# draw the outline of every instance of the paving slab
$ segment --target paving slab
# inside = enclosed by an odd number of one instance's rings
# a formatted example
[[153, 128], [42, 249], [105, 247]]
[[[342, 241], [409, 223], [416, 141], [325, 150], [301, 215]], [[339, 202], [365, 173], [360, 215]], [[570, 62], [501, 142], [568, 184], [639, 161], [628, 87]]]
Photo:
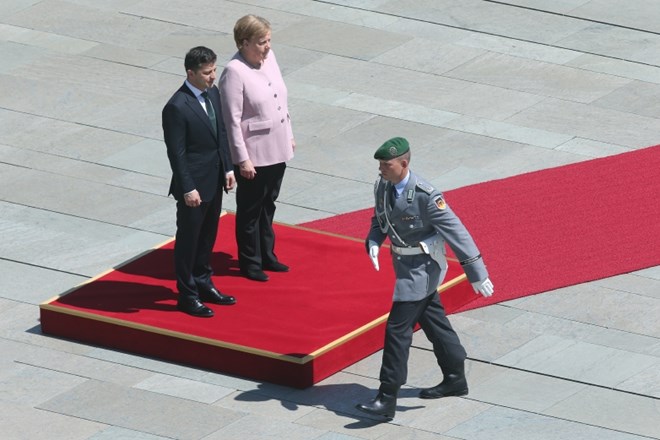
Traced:
[[136, 386], [154, 376], [153, 373], [140, 369], [115, 363], [102, 361], [82, 354], [63, 352], [56, 349], [45, 347], [37, 347], [29, 351], [25, 351], [14, 356], [14, 361], [27, 367], [40, 368], [74, 376], [85, 379], [92, 379], [124, 386]]
[[3, 368], [0, 372], [0, 393], [4, 402], [10, 402], [15, 404], [33, 407], [54, 397], [80, 384], [84, 383], [86, 379], [73, 375], [54, 371], [47, 368], [41, 368], [19, 363], [15, 363], [9, 368]]
[[155, 234], [45, 210], [33, 209], [28, 207], [2, 202], [0, 206], [0, 230], [7, 239], [0, 244], [0, 250], [5, 258], [51, 269], [55, 269], [77, 275], [95, 276], [110, 269], [113, 265], [125, 261], [171, 238]]
[[237, 438], [248, 440], [258, 440], [266, 438], [285, 438], [293, 440], [302, 440], [315, 438], [319, 438], [327, 431], [308, 426], [303, 426], [299, 424], [272, 418], [264, 415], [250, 414], [235, 422], [215, 431], [203, 438], [210, 440], [219, 440]]
[[[295, 153], [295, 160], [296, 166], [306, 168], [315, 165], [321, 168], [321, 164], [309, 163], [305, 161], [305, 154], [313, 153], [312, 158], [325, 159], [335, 158], [341, 160], [343, 156], [347, 160], [352, 156], [348, 153], [353, 145], [345, 145], [343, 150], [338, 152], [321, 148], [317, 145], [318, 141], [331, 139], [364, 123], [375, 116], [370, 113], [317, 101], [316, 90], [310, 90], [305, 93], [299, 93], [298, 98], [290, 99], [290, 112], [296, 116], [295, 124], [297, 128], [295, 135], [301, 146]], [[332, 99], [333, 104], [338, 101], [336, 99]]]
[[660, 98], [660, 85], [656, 84], [639, 81], [633, 81], [628, 84], [613, 91], [607, 95], [595, 101], [595, 105], [645, 116], [657, 117], [660, 116], [660, 104], [658, 104], [658, 98]]
[[[72, 343], [61, 339], [44, 337], [41, 332], [38, 318], [39, 314], [38, 307], [35, 305], [6, 300], [0, 301], [1, 318], [0, 321], [0, 338], [4, 340], [12, 341], [19, 345], [13, 346], [13, 349], [20, 351], [24, 355], [31, 355], [34, 351], [39, 351], [42, 347], [46, 347], [66, 353], [84, 354], [90, 352], [92, 348], [86, 345]], [[19, 355], [10, 351], [6, 353], [8, 360], [12, 362], [20, 357]]]
[[[58, 211], [71, 216], [117, 225], [129, 224], [163, 206], [167, 201], [163, 187], [168, 187], [163, 179], [151, 179], [140, 176], [131, 179], [130, 173], [111, 168], [80, 166], [76, 164], [66, 172], [78, 174], [74, 176], [61, 175], [55, 170], [27, 170], [22, 167], [1, 164], [2, 182], [12, 181], [16, 186], [12, 188], [3, 185], [0, 197], [8, 203], [23, 204], [39, 209], [54, 212]], [[130, 192], [137, 193], [130, 196], [135, 201], [130, 210], [117, 210], [114, 203], [128, 198]], [[99, 175], [105, 174], [107, 178], [100, 184], [96, 177], [86, 178], [85, 173], [92, 173], [96, 171]], [[80, 199], [62, 198], [62, 194], [78, 193]], [[134, 191], [130, 186], [140, 187]], [[148, 194], [149, 189], [157, 194]], [[81, 205], [80, 200], [86, 201]], [[51, 163], [59, 160], [55, 159]]]
[[487, 381], [480, 383], [478, 387], [474, 387], [468, 398], [500, 406], [501, 406], [539, 413], [575, 394], [588, 386], [577, 382], [567, 381], [537, 373], [510, 369], [506, 369], [501, 373]]
[[143, 20], [139, 17], [120, 13], [116, 10], [99, 9], [96, 5], [90, 6], [55, 0], [51, 0], [43, 2], [38, 2], [32, 6], [12, 14], [3, 21], [14, 25], [80, 39], [119, 45], [127, 45], [131, 40], [137, 48], [140, 41], [148, 41], [171, 32], [172, 25], [163, 22], [152, 20]]
[[113, 440], [117, 439], [128, 440], [164, 440], [169, 437], [164, 437], [133, 430], [112, 426], [104, 429], [89, 437], [89, 440]]
[[562, 144], [555, 149], [558, 151], [563, 151], [593, 158], [597, 158], [624, 153], [632, 151], [632, 149], [627, 147], [595, 141], [588, 139], [575, 137], [570, 140]]
[[613, 110], [593, 107], [588, 105], [550, 98], [509, 118], [506, 122], [532, 128], [543, 129], [548, 131], [567, 134], [572, 133], [577, 136], [607, 143], [613, 143], [633, 148], [641, 148], [658, 144], [657, 131], [660, 127], [657, 119]]
[[660, 27], [658, 21], [660, 14], [655, 4], [652, 0], [635, 0], [629, 4], [631, 7], [620, 10], [614, 10], [618, 4], [615, 0], [597, 0], [593, 1], [581, 1], [579, 5], [574, 9], [570, 11], [571, 15], [581, 16], [596, 21], [602, 21], [619, 25], [655, 32], [660, 31]]
[[593, 53], [619, 59], [627, 60], [644, 64], [657, 66], [660, 62], [660, 57], [657, 52], [660, 47], [660, 36], [654, 33], [644, 32], [638, 30], [611, 26], [607, 24], [594, 23], [558, 41], [559, 45], [588, 53]]
[[653, 298], [615, 290], [595, 285], [588, 284], [572, 286], [548, 292], [538, 296], [525, 298], [516, 305], [526, 310], [534, 311], [573, 320], [657, 338], [660, 331], [656, 318], [660, 304]]
[[630, 293], [652, 298], [660, 299], [660, 290], [658, 292], [656, 280], [643, 276], [633, 273], [629, 274], [625, 274], [595, 281], [594, 284], [618, 291]]
[[[619, 89], [630, 83], [630, 80], [621, 78], [615, 76], [579, 70], [560, 65], [501, 54], [491, 53], [472, 60], [447, 73], [448, 76], [539, 95], [583, 103], [590, 103]], [[517, 72], [515, 76], [508, 75], [513, 71]]]
[[[354, 93], [359, 93], [377, 98], [406, 102], [414, 104], [431, 106], [448, 91], [465, 89], [471, 84], [468, 82], [445, 77], [393, 67], [384, 70], [381, 65], [370, 63], [365, 61], [329, 55], [317, 61], [288, 75], [295, 81], [311, 83], [320, 83], [325, 87], [329, 87], [341, 90], [349, 90]], [[334, 72], [346, 72], [342, 75], [338, 75]]]
[[660, 84], [660, 74], [656, 66], [608, 57], [590, 54], [584, 54], [565, 64], [568, 66], [598, 72], [609, 74], [656, 84]]
[[396, 33], [324, 19], [317, 19], [309, 18], [303, 22], [293, 24], [284, 29], [274, 32], [277, 41], [283, 44], [300, 47], [326, 53], [330, 53], [353, 59], [371, 60], [391, 48], [397, 47], [411, 39], [410, 37]]
[[37, 409], [24, 405], [19, 405], [0, 400], [0, 410], [4, 416], [0, 418], [0, 430], [4, 438], [21, 440], [36, 439], [71, 440], [84, 440], [88, 439], [105, 428], [103, 424]]
[[86, 281], [88, 278], [55, 270], [45, 269], [21, 262], [8, 261], [9, 260], [0, 260], [0, 276], [4, 281], [3, 286], [3, 290], [0, 294], [3, 298], [10, 299], [16, 301], [37, 305], [55, 296], [59, 293], [67, 290], [72, 286]]
[[303, 417], [316, 409], [312, 406], [306, 405], [299, 405], [287, 400], [287, 397], [277, 398], [264, 394], [264, 390], [260, 389], [253, 391], [236, 391], [223, 397], [215, 402], [213, 405], [247, 413], [254, 412], [266, 415], [271, 418], [283, 421], [296, 422]]
[[[199, 381], [181, 378], [160, 374], [155, 374], [135, 384], [131, 387], [138, 389], [203, 403], [212, 404], [232, 393], [234, 390], [216, 385], [200, 383]], [[235, 407], [228, 409], [239, 410]]]
[[657, 398], [660, 398], [660, 361], [654, 365], [639, 373], [616, 385], [617, 390], [627, 391], [635, 394]]
[[563, 341], [559, 338], [542, 335], [521, 347], [495, 360], [498, 364], [537, 372], [548, 375], [611, 388], [637, 374], [659, 363], [660, 358], [567, 339]]
[[41, 117], [14, 111], [0, 109], [0, 128], [0, 143], [12, 147], [46, 153], [52, 155], [92, 162], [96, 162], [141, 141], [139, 137], [122, 133], [85, 126], [71, 122]]
[[0, 41], [0, 55], [3, 60], [3, 64], [0, 68], [0, 73], [5, 74], [21, 68], [24, 64], [41, 59], [47, 51], [45, 49], [21, 44], [11, 40], [22, 32], [28, 32], [21, 28], [5, 25], [1, 25], [0, 32], [4, 41]]
[[[511, 328], [499, 323], [482, 321], [459, 315], [451, 315], [450, 320], [456, 332], [458, 333], [462, 343], [471, 357], [484, 361], [491, 362], [508, 353], [522, 346], [534, 338], [535, 336], [526, 329], [518, 328]], [[413, 342], [420, 347], [427, 348], [431, 348], [430, 342], [420, 334]]]
[[582, 52], [531, 42], [514, 40], [504, 37], [482, 33], [471, 33], [466, 37], [456, 41], [457, 45], [481, 49], [496, 54], [504, 54], [516, 57], [556, 64], [564, 64], [582, 56]]
[[562, 438], [566, 438], [586, 440], [641, 440], [647, 437], [614, 430], [610, 430], [597, 426], [582, 424], [560, 418], [551, 417], [502, 407], [493, 407], [468, 421], [447, 432], [448, 436], [472, 440], [500, 440], [515, 439], [538, 440], [552, 440]]
[[556, 417], [566, 418], [570, 417], [590, 425], [600, 426], [642, 436], [648, 436], [654, 438], [660, 437], [660, 426], [658, 422], [660, 415], [657, 399], [629, 394], [601, 388], [590, 387], [579, 392], [545, 411], [545, 413]]
[[430, 1], [423, 2], [417, 6], [416, 10], [410, 11], [409, 7], [414, 0], [397, 2], [397, 11], [405, 16], [422, 20], [429, 20], [435, 23], [445, 24], [483, 33], [504, 36], [514, 39], [552, 44], [585, 28], [589, 23], [582, 20], [550, 14], [546, 14], [541, 11], [513, 7], [503, 2], [491, 3], [457, 1], [441, 2], [442, 7], [435, 9]]
[[657, 281], [660, 280], [660, 266], [655, 266], [657, 267], [652, 267], [638, 271], [632, 272], [632, 274], [645, 277], [646, 278]]
[[413, 428], [451, 436], [452, 429], [467, 421], [492, 408], [490, 404], [475, 400], [456, 397], [447, 397], [447, 398], [431, 400], [411, 399], [409, 410], [398, 412], [395, 421], [405, 426]]
[[398, 19], [398, 17], [379, 12], [379, 5], [385, 2], [371, 0], [355, 3], [339, 1], [333, 2], [312, 2], [301, 0], [288, 1], [286, 0], [278, 0], [270, 3], [271, 6], [276, 6], [283, 11], [291, 12], [291, 13], [320, 18], [334, 22], [344, 23], [379, 29], [388, 30]]
[[478, 118], [467, 116], [463, 116], [449, 121], [443, 124], [445, 127], [464, 132], [472, 133], [488, 137], [507, 140], [513, 142], [531, 145], [543, 148], [553, 149], [572, 139], [570, 135], [532, 128], [521, 127], [515, 124], [504, 122], [498, 122], [482, 118]]
[[415, 38], [388, 50], [372, 59], [373, 62], [419, 71], [438, 74], [446, 73], [459, 66], [485, 54], [486, 50], [451, 44], [444, 44], [432, 39]]
[[301, 417], [296, 423], [302, 425], [324, 430], [327, 431], [327, 436], [333, 435], [330, 437], [324, 437], [330, 439], [336, 438], [341, 439], [380, 439], [386, 433], [392, 430], [388, 427], [377, 421], [322, 410], [315, 410]]
[[608, 329], [585, 336], [584, 341], [608, 347], [616, 348], [622, 350], [658, 357], [660, 357], [660, 341], [652, 336], [642, 335], [608, 328]]
[[84, 419], [167, 437], [186, 439], [197, 439], [208, 435], [242, 418], [245, 414], [239, 412], [207, 405], [202, 403], [172, 397], [98, 381], [90, 380], [39, 405], [40, 409]]
[[[152, 162], [156, 175], [150, 175], [148, 169], [136, 170], [130, 168], [141, 168], [135, 153], [145, 154], [145, 145], [131, 147], [108, 158], [105, 162], [114, 163], [113, 165], [87, 162], [50, 154], [45, 154], [35, 151], [0, 145], [0, 160], [9, 165], [7, 175], [13, 179], [12, 170], [30, 168], [25, 174], [35, 173], [30, 175], [37, 185], [42, 183], [39, 178], [45, 174], [49, 177], [53, 175], [62, 182], [70, 182], [74, 184], [85, 185], [89, 182], [96, 184], [105, 185], [119, 189], [128, 189], [162, 196], [169, 186], [169, 177], [162, 176], [162, 168], [169, 165], [156, 160]], [[5, 200], [9, 201], [12, 197], [18, 197], [18, 191], [3, 193]], [[33, 200], [38, 200], [42, 195], [48, 201], [48, 195], [37, 191]], [[162, 152], [162, 144], [158, 142], [158, 151]], [[126, 166], [122, 168], [120, 161], [124, 161]], [[142, 167], [147, 168], [149, 164]]]

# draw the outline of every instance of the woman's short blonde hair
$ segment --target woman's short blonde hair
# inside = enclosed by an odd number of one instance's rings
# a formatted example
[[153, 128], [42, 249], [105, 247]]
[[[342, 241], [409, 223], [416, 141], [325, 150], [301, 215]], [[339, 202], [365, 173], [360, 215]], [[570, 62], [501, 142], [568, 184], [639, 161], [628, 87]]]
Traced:
[[234, 27], [234, 39], [236, 44], [239, 49], [241, 48], [245, 40], [250, 40], [254, 37], [264, 37], [271, 29], [271, 24], [264, 18], [250, 14], [240, 18], [236, 23]]

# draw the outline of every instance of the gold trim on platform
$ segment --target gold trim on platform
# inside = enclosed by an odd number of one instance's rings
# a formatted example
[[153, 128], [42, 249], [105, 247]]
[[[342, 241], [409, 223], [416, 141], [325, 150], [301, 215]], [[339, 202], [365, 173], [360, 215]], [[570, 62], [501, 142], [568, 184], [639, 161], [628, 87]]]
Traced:
[[70, 309], [49, 304], [40, 304], [41, 309], [92, 320], [148, 332], [190, 341], [243, 352], [276, 359], [297, 364], [303, 364], [308, 362], [307, 357], [301, 358], [276, 353], [268, 351], [203, 337], [165, 329], [149, 325], [136, 323], [116, 318], [98, 315], [93, 313]]
[[[296, 357], [217, 340], [165, 329], [149, 325], [136, 323], [120, 319], [54, 305], [50, 304], [61, 297], [56, 297], [40, 305], [41, 309], [106, 323], [176, 338], [237, 351], [301, 365], [305, 364], [383, 323], [387, 320], [389, 312], [339, 338], [303, 357]], [[439, 292], [446, 290], [458, 284], [467, 277], [463, 274], [440, 286]]]

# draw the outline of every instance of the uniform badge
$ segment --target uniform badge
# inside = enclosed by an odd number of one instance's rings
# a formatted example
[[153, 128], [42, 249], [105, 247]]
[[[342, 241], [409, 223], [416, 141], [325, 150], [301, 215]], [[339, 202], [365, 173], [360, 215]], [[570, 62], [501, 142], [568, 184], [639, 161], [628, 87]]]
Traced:
[[439, 196], [435, 198], [434, 201], [435, 204], [438, 209], [442, 210], [446, 209], [447, 205], [442, 196]]

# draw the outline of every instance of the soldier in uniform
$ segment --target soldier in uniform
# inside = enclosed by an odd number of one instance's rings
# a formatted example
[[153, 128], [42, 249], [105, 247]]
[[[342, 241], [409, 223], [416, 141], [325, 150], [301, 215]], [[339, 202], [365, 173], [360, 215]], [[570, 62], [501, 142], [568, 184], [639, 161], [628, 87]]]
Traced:
[[370, 403], [356, 405], [359, 410], [384, 417], [389, 421], [394, 417], [398, 391], [407, 379], [407, 365], [414, 327], [418, 323], [433, 346], [433, 350], [443, 375], [443, 380], [436, 386], [421, 390], [420, 397], [426, 399], [466, 395], [468, 390], [464, 369], [466, 352], [446, 316], [437, 291], [448, 269], [445, 254], [445, 242], [453, 250], [475, 291], [485, 297], [492, 296], [493, 286], [479, 251], [471, 236], [460, 220], [447, 204], [441, 192], [409, 170], [410, 150], [408, 141], [400, 136], [387, 141], [376, 151], [374, 158], [379, 160], [380, 175], [375, 185], [375, 210], [366, 242], [366, 247], [375, 269], [379, 269], [378, 255], [380, 246], [386, 237], [390, 237], [392, 258], [396, 279], [391, 310], [387, 322], [380, 378], [381, 384], [377, 395]]

